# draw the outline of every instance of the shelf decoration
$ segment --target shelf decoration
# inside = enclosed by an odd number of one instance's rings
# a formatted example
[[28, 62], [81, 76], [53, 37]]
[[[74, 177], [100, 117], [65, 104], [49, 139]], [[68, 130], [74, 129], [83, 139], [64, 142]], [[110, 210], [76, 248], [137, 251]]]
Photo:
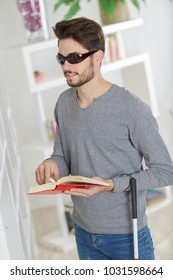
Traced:
[[147, 207], [149, 207], [160, 203], [164, 201], [166, 198], [165, 192], [160, 190], [155, 189], [151, 189], [147, 191], [146, 201], [147, 203]]
[[126, 1], [111, 1], [110, 5], [106, 3], [104, 2], [106, 1], [99, 1], [100, 12], [101, 20], [103, 24], [104, 25], [108, 25], [114, 23], [125, 21], [129, 20], [130, 18], [128, 7]]
[[121, 59], [121, 55], [119, 43], [118, 37], [116, 33], [115, 33], [113, 34], [112, 34], [105, 36], [105, 54], [103, 63], [105, 64], [113, 62], [118, 60]]
[[27, 42], [33, 41], [37, 41], [49, 38], [45, 13], [44, 2], [43, 0], [17, 0], [17, 3], [18, 9], [21, 14], [23, 18], [24, 24], [26, 31]]
[[[130, 19], [128, 7], [127, 2], [126, 0], [98, 0], [99, 7], [101, 20], [103, 25], [106, 25], [118, 22], [126, 21]], [[65, 5], [69, 8], [67, 12], [64, 16], [64, 19], [70, 19], [74, 17], [79, 12], [81, 8], [82, 0], [57, 0], [54, 5], [53, 9], [55, 13], [61, 6], [61, 5]], [[130, 0], [131, 4], [139, 11], [140, 7], [140, 2], [145, 2], [145, 0]], [[95, 1], [92, 1], [88, 0], [88, 2], [95, 3]]]
[[46, 123], [46, 128], [49, 142], [52, 143], [54, 142], [56, 131], [56, 123], [54, 119], [50, 118], [48, 118], [47, 120], [46, 118], [45, 125]]
[[36, 83], [42, 82], [44, 78], [44, 73], [36, 70], [34, 72], [34, 78]]

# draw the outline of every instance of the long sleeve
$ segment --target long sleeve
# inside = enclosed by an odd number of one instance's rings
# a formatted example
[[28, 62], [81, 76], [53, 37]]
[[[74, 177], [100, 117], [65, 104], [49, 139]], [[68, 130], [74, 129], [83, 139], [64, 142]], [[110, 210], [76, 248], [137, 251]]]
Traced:
[[166, 186], [173, 184], [173, 164], [165, 144], [159, 132], [157, 123], [150, 110], [145, 104], [139, 103], [139, 106], [136, 107], [136, 111], [134, 115], [134, 121], [132, 122], [132, 126], [130, 135], [130, 139], [135, 148], [144, 157], [145, 163], [146, 168], [132, 174], [114, 177], [115, 188], [115, 192], [124, 190], [128, 190], [129, 181], [130, 179], [129, 175], [133, 176], [137, 181], [137, 185], [139, 190], [146, 190], [152, 188]]
[[67, 176], [69, 175], [69, 168], [64, 156], [63, 148], [61, 138], [59, 126], [56, 114], [55, 116], [56, 122], [56, 132], [54, 145], [54, 149], [52, 154], [51, 157], [55, 159], [58, 165], [59, 173], [60, 173], [60, 177]]

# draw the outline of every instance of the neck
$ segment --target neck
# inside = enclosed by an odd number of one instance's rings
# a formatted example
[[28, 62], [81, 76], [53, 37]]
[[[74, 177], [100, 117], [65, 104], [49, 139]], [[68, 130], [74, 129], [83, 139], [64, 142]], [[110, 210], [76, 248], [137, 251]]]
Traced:
[[86, 108], [92, 103], [93, 99], [100, 96], [106, 92], [111, 86], [112, 84], [102, 78], [101, 79], [95, 80], [93, 80], [87, 83], [80, 87], [76, 88], [77, 97], [78, 97], [79, 106], [82, 108]]

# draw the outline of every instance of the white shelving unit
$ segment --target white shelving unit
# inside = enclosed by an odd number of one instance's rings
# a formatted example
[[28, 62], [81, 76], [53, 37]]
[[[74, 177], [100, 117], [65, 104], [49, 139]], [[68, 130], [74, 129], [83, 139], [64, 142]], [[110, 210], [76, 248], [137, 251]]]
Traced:
[[[50, 50], [49, 56], [47, 57], [46, 64], [48, 59], [52, 57], [52, 62], [55, 61], [55, 55], [57, 51], [57, 39], [46, 41], [35, 44], [26, 46], [22, 48], [24, 60], [26, 67], [26, 72], [31, 93], [36, 93], [66, 84], [66, 80], [62, 74], [60, 68], [56, 67], [57, 63], [51, 64], [51, 71], [47, 70], [46, 79], [45, 77], [41, 83], [36, 83], [33, 73], [36, 69], [47, 69], [43, 67], [43, 61], [41, 61], [45, 56], [48, 52]], [[103, 27], [103, 29], [105, 36], [114, 33], [118, 33], [120, 37], [123, 30], [124, 30], [140, 26], [144, 23], [142, 19], [136, 19], [130, 21], [114, 24], [107, 26]], [[134, 64], [138, 62], [138, 57], [133, 57], [131, 58], [125, 59], [121, 61], [116, 62], [111, 65], [103, 65], [103, 71], [110, 71], [122, 68], [133, 64], [134, 59]], [[120, 48], [122, 53], [122, 48], [124, 54], [124, 47], [121, 39], [121, 44]], [[40, 59], [35, 59], [39, 52]], [[37, 65], [36, 60], [38, 63]], [[140, 61], [140, 56], [139, 59]]]
[[15, 128], [12, 115], [11, 108], [8, 102], [8, 98], [2, 78], [3, 71], [0, 67], [0, 160], [0, 231], [0, 260], [9, 259], [17, 260], [24, 259], [33, 259], [37, 258], [36, 246], [35, 245], [33, 228], [30, 213], [29, 201], [27, 200], [25, 190], [25, 183], [22, 174], [23, 173], [21, 165]]
[[[19, 64], [22, 71], [19, 70], [18, 77], [18, 81], [25, 80], [30, 92], [36, 100], [38, 106], [39, 114], [40, 131], [42, 135], [42, 143], [35, 145], [31, 143], [26, 147], [24, 149], [26, 175], [28, 172], [28, 184], [32, 185], [34, 181], [29, 181], [32, 176], [29, 176], [34, 172], [33, 168], [35, 165], [33, 161], [35, 156], [40, 162], [51, 155], [52, 145], [49, 143], [45, 126], [45, 121], [46, 117], [45, 106], [43, 99], [43, 92], [48, 91], [65, 86], [67, 87], [65, 79], [60, 68], [57, 64], [55, 57], [57, 50], [57, 39], [51, 40], [24, 46], [13, 48], [8, 53], [8, 60], [13, 61], [14, 65]], [[120, 52], [120, 59], [110, 63], [102, 65], [102, 71], [103, 75], [117, 71], [121, 72], [122, 79], [124, 87], [125, 87], [136, 94], [145, 102], [149, 104], [156, 118], [158, 115], [158, 109], [150, 62], [149, 56], [147, 53], [141, 54], [136, 54], [132, 56], [128, 56], [123, 42], [123, 31], [139, 27], [143, 25], [143, 21], [141, 18], [119, 23], [118, 23], [103, 27], [103, 29], [105, 36], [116, 33], [118, 39]], [[62, 215], [58, 214], [58, 217], [61, 222], [61, 237], [66, 239], [71, 238], [67, 232], [67, 226], [64, 219], [60, 219]], [[59, 248], [60, 238], [55, 238], [50, 235], [43, 241], [52, 245], [52, 243]], [[43, 78], [40, 82], [36, 82], [34, 75], [34, 71], [39, 71], [43, 74]], [[63, 213], [62, 212], [63, 205], [61, 202], [58, 197], [57, 204], [58, 213]], [[16, 79], [13, 78], [13, 72], [9, 73], [12, 82], [11, 87], [16, 84]], [[22, 87], [18, 89], [22, 92]], [[59, 210], [58, 207], [62, 207]]]

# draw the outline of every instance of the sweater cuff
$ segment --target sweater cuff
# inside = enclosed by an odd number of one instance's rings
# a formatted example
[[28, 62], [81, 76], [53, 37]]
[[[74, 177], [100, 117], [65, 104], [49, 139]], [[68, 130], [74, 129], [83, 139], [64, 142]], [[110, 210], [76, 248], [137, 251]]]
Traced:
[[63, 159], [59, 158], [56, 158], [58, 157], [52, 155], [51, 158], [52, 158], [57, 162], [59, 173], [60, 178], [66, 176], [70, 175], [69, 174], [69, 170], [66, 163]]
[[130, 176], [115, 176], [114, 178], [113, 176], [114, 186], [113, 192], [117, 192], [130, 191]]

